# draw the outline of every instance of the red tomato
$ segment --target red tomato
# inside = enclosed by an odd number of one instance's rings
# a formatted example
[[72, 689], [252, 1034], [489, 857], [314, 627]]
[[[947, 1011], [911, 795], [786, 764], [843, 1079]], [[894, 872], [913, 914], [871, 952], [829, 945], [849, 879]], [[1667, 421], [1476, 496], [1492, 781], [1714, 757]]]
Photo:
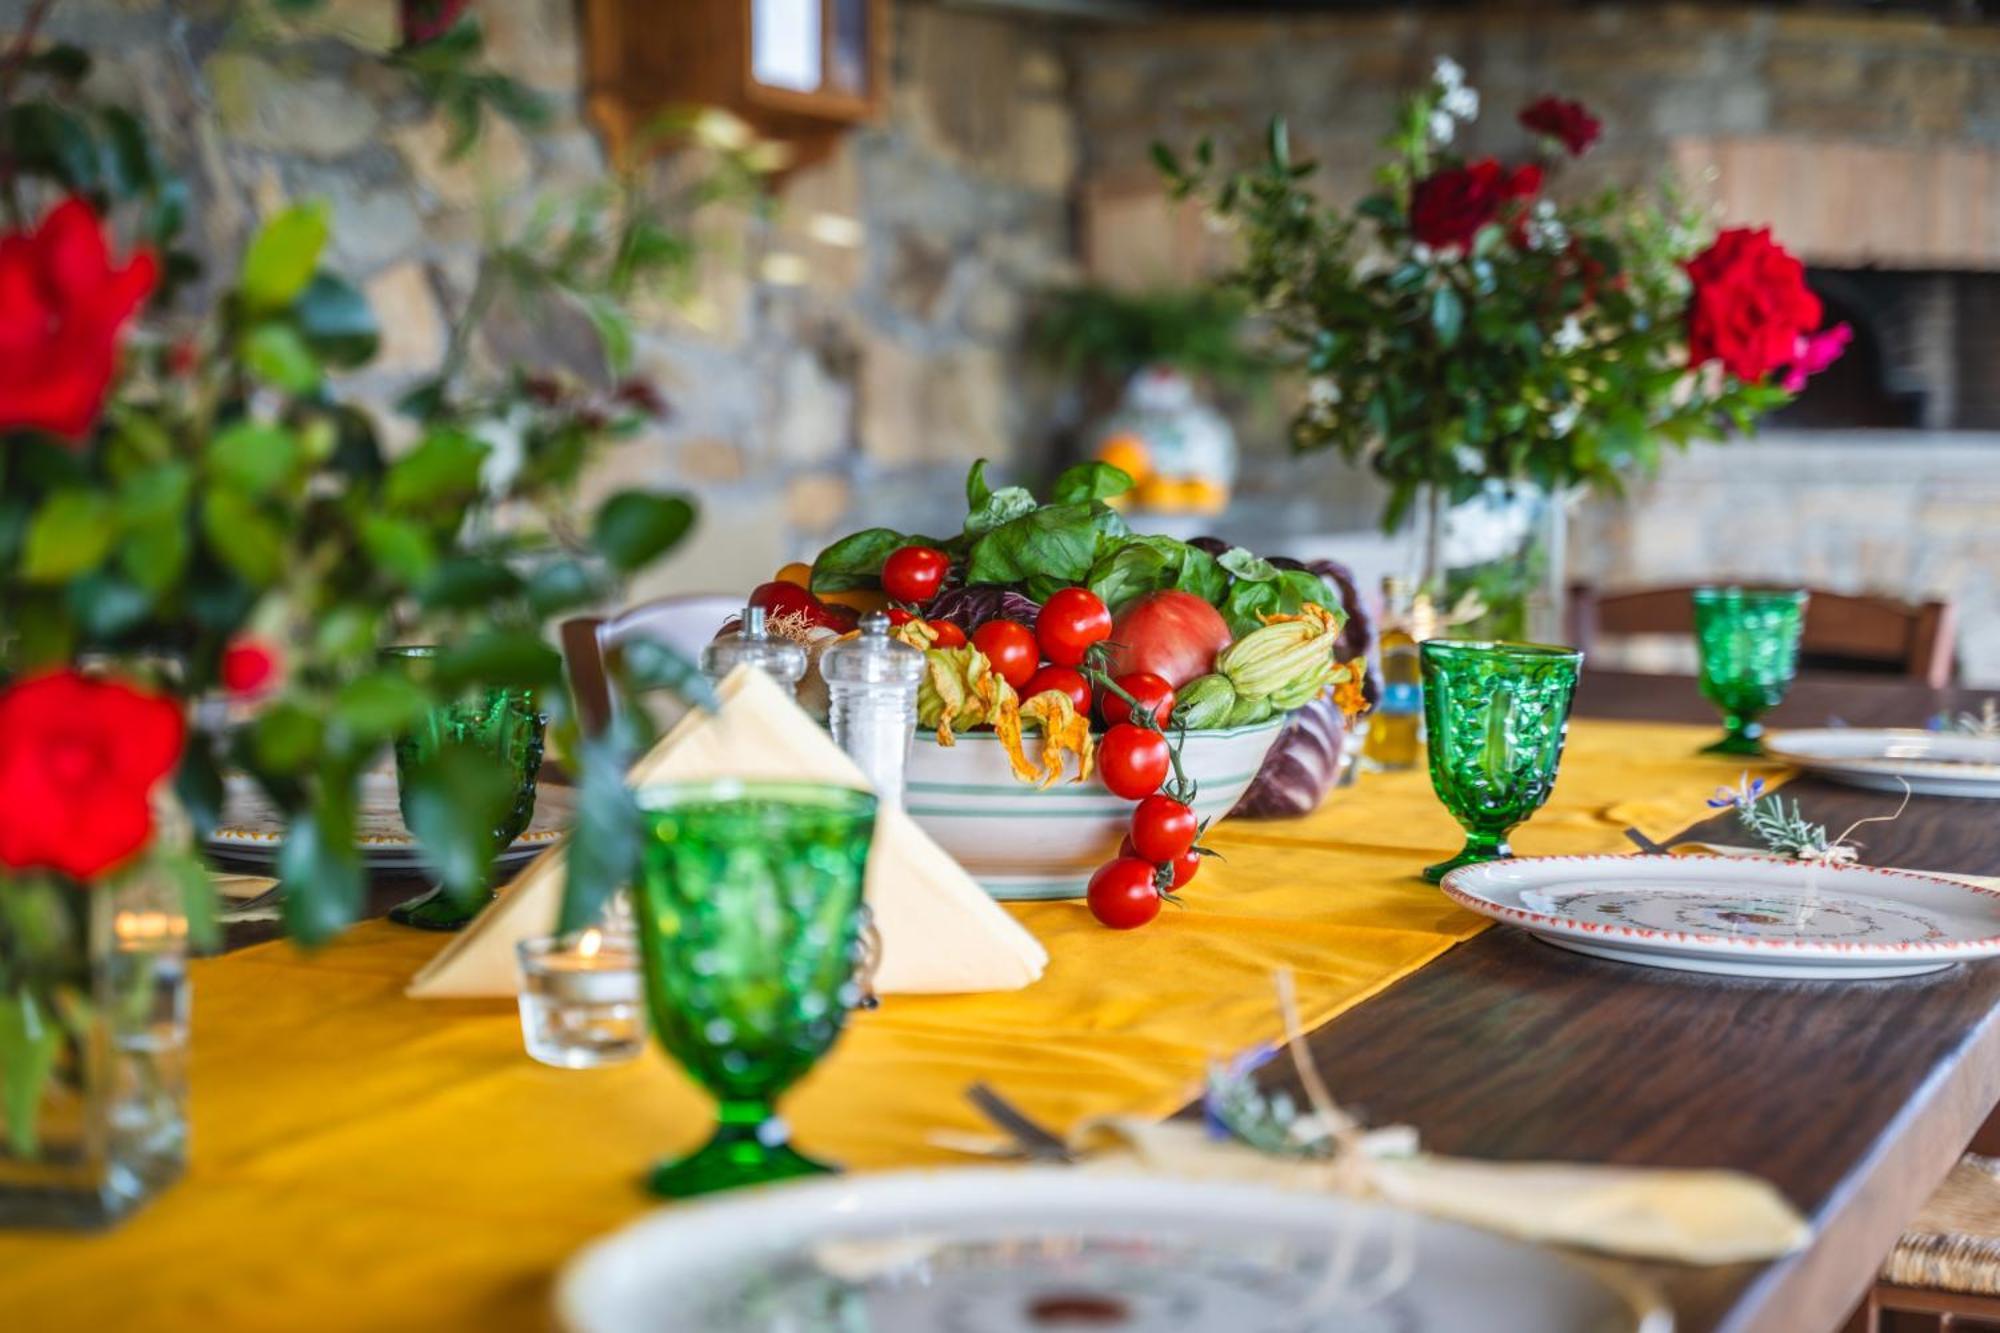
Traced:
[[950, 648], [965, 647], [967, 640], [964, 631], [953, 622], [942, 620], [935, 620], [926, 622], [938, 635], [932, 647], [941, 648]]
[[1110, 641], [1109, 669], [1114, 678], [1133, 672], [1148, 672], [1162, 678], [1176, 690], [1212, 670], [1215, 655], [1232, 642], [1228, 627], [1219, 612], [1200, 596], [1177, 590], [1165, 590], [1151, 594], [1130, 606], [1116, 619]]
[[1130, 835], [1135, 849], [1141, 858], [1156, 865], [1176, 861], [1192, 847], [1198, 832], [1198, 821], [1190, 806], [1157, 792], [1141, 800], [1134, 811]]
[[938, 592], [949, 566], [949, 560], [942, 552], [926, 547], [913, 545], [897, 549], [886, 559], [881, 576], [883, 590], [891, 599], [915, 603], [927, 602]]
[[773, 581], [758, 586], [749, 597], [749, 605], [763, 608], [771, 619], [788, 615], [801, 615], [812, 625], [848, 630], [855, 627], [858, 617], [848, 608], [827, 605], [809, 591], [789, 582]]
[[1044, 603], [1036, 619], [1035, 632], [1042, 653], [1050, 662], [1073, 668], [1083, 662], [1088, 647], [1109, 637], [1113, 621], [1103, 602], [1086, 589], [1073, 587], [1058, 590]]
[[1089, 712], [1092, 693], [1090, 686], [1081, 673], [1069, 667], [1057, 665], [1045, 665], [1038, 669], [1019, 692], [1024, 700], [1046, 691], [1053, 691], [1067, 695], [1080, 716]]
[[1001, 675], [1018, 693], [1035, 672], [1040, 656], [1033, 634], [1019, 622], [1004, 620], [991, 620], [979, 626], [972, 635], [973, 645], [988, 659], [996, 673]]
[[[1166, 724], [1176, 699], [1175, 689], [1162, 678], [1149, 672], [1135, 672], [1116, 678], [1115, 683], [1147, 707], [1162, 726]], [[1103, 698], [1102, 713], [1106, 724], [1113, 725], [1129, 721], [1132, 710], [1124, 699], [1108, 691]]]
[[1099, 868], [1088, 881], [1087, 900], [1091, 913], [1101, 924], [1114, 929], [1132, 929], [1147, 924], [1159, 914], [1161, 900], [1154, 883], [1155, 867], [1137, 858], [1120, 857]]
[[[1172, 880], [1169, 891], [1177, 891], [1194, 877], [1204, 857], [1192, 847], [1175, 860], [1172, 866]], [[1139, 854], [1133, 843], [1132, 837], [1128, 834], [1121, 839], [1119, 853], [1121, 857], [1138, 858]]]
[[1157, 791], [1167, 776], [1170, 765], [1168, 742], [1163, 734], [1122, 722], [1110, 728], [1100, 744], [1098, 754], [1099, 770], [1106, 787], [1115, 794], [1129, 800], [1139, 800]]
[[899, 608], [892, 607], [887, 609], [886, 613], [892, 627], [909, 623], [917, 618], [913, 613]]

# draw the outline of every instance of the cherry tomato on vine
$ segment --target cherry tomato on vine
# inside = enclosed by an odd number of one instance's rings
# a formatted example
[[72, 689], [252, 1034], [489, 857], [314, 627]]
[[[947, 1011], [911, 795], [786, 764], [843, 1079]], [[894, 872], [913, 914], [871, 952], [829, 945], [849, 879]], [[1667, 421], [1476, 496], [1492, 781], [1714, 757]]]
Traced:
[[979, 626], [972, 635], [972, 643], [988, 659], [996, 673], [1001, 675], [1018, 693], [1034, 674], [1040, 659], [1040, 653], [1033, 635], [1026, 626], [1011, 620], [991, 620]]
[[1072, 587], [1058, 590], [1044, 603], [1035, 621], [1035, 633], [1043, 656], [1057, 665], [1073, 667], [1081, 664], [1089, 647], [1109, 637], [1112, 629], [1112, 618], [1104, 603], [1087, 589]]
[[892, 627], [908, 623], [918, 618], [912, 613], [900, 608], [890, 607], [886, 613]]
[[1101, 924], [1114, 929], [1132, 929], [1147, 924], [1159, 914], [1161, 900], [1154, 882], [1155, 868], [1143, 860], [1121, 856], [1099, 868], [1090, 879], [1087, 891], [1088, 906], [1092, 914]]
[[1166, 795], [1157, 793], [1141, 799], [1134, 811], [1131, 824], [1131, 840], [1140, 858], [1157, 865], [1176, 861], [1192, 847], [1199, 831], [1196, 816], [1189, 806]]
[[967, 638], [963, 630], [953, 622], [942, 620], [925, 621], [937, 635], [933, 648], [955, 648], [967, 646]]
[[1057, 665], [1045, 665], [1038, 669], [1019, 692], [1023, 700], [1051, 690], [1068, 696], [1079, 715], [1088, 714], [1092, 695], [1090, 685], [1081, 673], [1069, 667]]
[[[1191, 847], [1171, 864], [1172, 879], [1168, 892], [1177, 891], [1194, 878], [1204, 858], [1199, 851]], [[1139, 854], [1133, 843], [1132, 837], [1128, 833], [1121, 841], [1119, 852], [1120, 857], [1138, 858]]]
[[927, 547], [911, 545], [899, 548], [886, 559], [881, 576], [883, 590], [891, 599], [915, 603], [927, 602], [938, 592], [949, 566], [949, 560], [942, 552]]
[[[1176, 700], [1175, 690], [1164, 678], [1149, 672], [1135, 672], [1116, 678], [1115, 683], [1149, 709], [1159, 724], [1165, 726]], [[1129, 722], [1132, 710], [1124, 699], [1108, 691], [1103, 696], [1102, 711], [1105, 722], [1109, 725]]]
[[1098, 763], [1105, 786], [1115, 794], [1129, 800], [1139, 800], [1157, 791], [1167, 777], [1170, 765], [1169, 749], [1166, 737], [1161, 732], [1144, 730], [1130, 723], [1119, 723], [1108, 730], [1099, 746]]

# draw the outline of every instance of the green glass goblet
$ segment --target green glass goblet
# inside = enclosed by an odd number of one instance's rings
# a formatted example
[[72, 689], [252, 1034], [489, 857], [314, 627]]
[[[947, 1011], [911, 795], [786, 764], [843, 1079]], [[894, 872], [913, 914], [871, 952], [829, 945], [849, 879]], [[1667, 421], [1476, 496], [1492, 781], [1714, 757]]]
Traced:
[[1694, 622], [1700, 657], [1699, 689], [1724, 715], [1726, 735], [1701, 752], [1726, 755], [1755, 756], [1763, 754], [1763, 727], [1757, 718], [1781, 701], [1795, 673], [1808, 593], [1797, 589], [1748, 589], [1737, 587], [1702, 587], [1693, 592]]
[[1511, 857], [1507, 834], [1545, 804], [1555, 781], [1582, 656], [1579, 650], [1535, 644], [1430, 640], [1420, 646], [1430, 774], [1435, 793], [1467, 834], [1466, 846], [1454, 857], [1425, 869], [1423, 876], [1434, 883], [1459, 866]]
[[[505, 850], [527, 827], [535, 811], [538, 777], [543, 758], [546, 718], [537, 709], [533, 691], [526, 688], [497, 688], [473, 693], [429, 712], [415, 728], [398, 738], [394, 746], [400, 805], [406, 827], [410, 825], [409, 795], [416, 775], [448, 748], [464, 747], [490, 757], [506, 773], [516, 795], [493, 829], [493, 851]], [[475, 899], [449, 893], [440, 885], [391, 909], [390, 920], [417, 928], [448, 931], [461, 929], [494, 899], [491, 886]], [[431, 646], [400, 646], [383, 650], [383, 658], [420, 673], [437, 653]]]
[[834, 1170], [792, 1148], [774, 1103], [829, 1050], [861, 995], [856, 980], [866, 864], [877, 804], [869, 793], [806, 783], [721, 781], [644, 787], [638, 794], [645, 830], [634, 906], [652, 1028], [665, 1049], [718, 1100], [718, 1126], [708, 1143], [686, 1158], [662, 1163], [648, 1176], [654, 1193], [679, 1197]]

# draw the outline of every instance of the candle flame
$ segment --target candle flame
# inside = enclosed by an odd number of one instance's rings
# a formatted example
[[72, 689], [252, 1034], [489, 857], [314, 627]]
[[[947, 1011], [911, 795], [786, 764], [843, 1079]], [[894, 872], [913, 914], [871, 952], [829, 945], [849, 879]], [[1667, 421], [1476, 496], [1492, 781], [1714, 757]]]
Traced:
[[593, 958], [600, 952], [603, 942], [602, 932], [597, 927], [590, 927], [583, 932], [578, 941], [578, 953], [585, 958]]

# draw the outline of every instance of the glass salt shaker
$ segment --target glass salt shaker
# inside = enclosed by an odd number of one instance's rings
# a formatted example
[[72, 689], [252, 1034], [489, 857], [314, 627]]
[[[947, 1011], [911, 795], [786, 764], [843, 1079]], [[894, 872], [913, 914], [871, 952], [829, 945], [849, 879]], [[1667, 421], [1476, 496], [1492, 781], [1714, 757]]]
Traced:
[[788, 688], [795, 686], [805, 674], [809, 657], [804, 646], [789, 639], [772, 636], [769, 631], [765, 608], [748, 605], [742, 614], [740, 631], [734, 636], [717, 639], [702, 648], [700, 664], [703, 674], [717, 685], [737, 666], [745, 663], [758, 667]]
[[905, 770], [914, 734], [918, 688], [926, 661], [922, 651], [889, 637], [890, 620], [886, 614], [876, 610], [861, 617], [859, 635], [830, 646], [822, 656], [819, 669], [829, 688], [831, 730], [836, 741], [861, 769], [883, 805], [902, 805]]

